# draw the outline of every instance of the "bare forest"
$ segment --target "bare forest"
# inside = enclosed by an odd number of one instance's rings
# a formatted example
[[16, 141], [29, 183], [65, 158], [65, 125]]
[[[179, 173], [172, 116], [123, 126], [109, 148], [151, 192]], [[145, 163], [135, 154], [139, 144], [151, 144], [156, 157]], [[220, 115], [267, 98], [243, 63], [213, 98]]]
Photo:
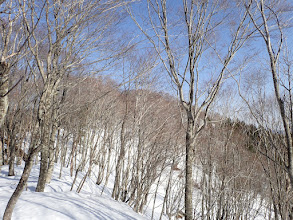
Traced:
[[0, 0], [0, 172], [8, 166], [8, 178], [16, 175], [15, 168], [23, 166], [19, 181], [9, 199], [3, 204], [4, 210], [1, 217], [5, 220], [13, 219], [14, 210], [23, 192], [27, 190], [32, 168], [38, 166], [39, 176], [33, 191], [41, 194], [50, 185], [54, 169], [62, 179], [65, 169], [70, 169], [70, 191], [80, 193], [88, 179], [94, 180], [97, 187], [102, 187], [102, 193], [109, 191], [112, 199], [125, 203], [135, 211], [152, 219], [267, 219], [286, 220], [293, 219], [293, 93], [293, 55], [293, 2], [288, 0], [64, 0]]

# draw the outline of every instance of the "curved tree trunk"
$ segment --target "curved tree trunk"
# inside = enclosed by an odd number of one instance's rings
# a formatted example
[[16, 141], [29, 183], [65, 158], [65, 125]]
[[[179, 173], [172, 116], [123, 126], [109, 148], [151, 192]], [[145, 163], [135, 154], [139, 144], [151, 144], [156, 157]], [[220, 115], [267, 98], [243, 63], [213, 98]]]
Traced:
[[11, 220], [13, 210], [21, 194], [25, 188], [31, 171], [33, 164], [33, 159], [36, 154], [39, 151], [35, 150], [29, 155], [29, 156], [25, 164], [25, 166], [20, 180], [17, 186], [8, 203], [4, 213], [3, 220]]

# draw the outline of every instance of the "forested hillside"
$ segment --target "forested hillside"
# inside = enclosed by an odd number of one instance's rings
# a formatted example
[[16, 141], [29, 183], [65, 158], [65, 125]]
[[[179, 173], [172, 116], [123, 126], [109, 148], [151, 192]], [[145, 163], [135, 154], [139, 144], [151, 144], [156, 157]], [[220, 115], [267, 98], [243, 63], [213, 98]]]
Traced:
[[[157, 0], [137, 1], [107, 0], [97, 1], [67, 0], [61, 1], [5, 0], [0, 2], [0, 54], [0, 187], [0, 214], [4, 220], [17, 219], [40, 219], [44, 214], [50, 219], [280, 219], [293, 219], [293, 207], [293, 110], [291, 77], [292, 19], [292, 2], [284, 0], [237, 0], [233, 1], [211, 0]], [[28, 212], [25, 207], [34, 211]]]

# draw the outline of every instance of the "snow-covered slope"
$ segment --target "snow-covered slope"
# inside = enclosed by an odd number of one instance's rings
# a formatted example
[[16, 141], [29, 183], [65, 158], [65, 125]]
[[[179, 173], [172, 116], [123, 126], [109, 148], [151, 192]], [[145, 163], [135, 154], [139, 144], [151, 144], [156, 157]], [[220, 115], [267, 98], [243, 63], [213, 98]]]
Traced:
[[[32, 220], [58, 220], [56, 219], [65, 220], [73, 219], [84, 220], [98, 219], [117, 220], [142, 220], [147, 219], [146, 217], [134, 212], [128, 205], [114, 200], [110, 197], [109, 192], [104, 192], [102, 196], [101, 194], [102, 187], [97, 186], [92, 180], [88, 178], [82, 190], [79, 194], [70, 190], [73, 179], [69, 174], [69, 170], [64, 168], [62, 172], [62, 178], [58, 178], [60, 168], [56, 165], [51, 183], [47, 185], [44, 193], [38, 193], [34, 192], [37, 183], [39, 167], [38, 165], [33, 167], [28, 184], [27, 189], [21, 196], [16, 206], [11, 219]], [[7, 177], [8, 170], [8, 166], [3, 166], [0, 175], [0, 218], [2, 218], [6, 205], [17, 184], [24, 166], [16, 167], [16, 177]]]

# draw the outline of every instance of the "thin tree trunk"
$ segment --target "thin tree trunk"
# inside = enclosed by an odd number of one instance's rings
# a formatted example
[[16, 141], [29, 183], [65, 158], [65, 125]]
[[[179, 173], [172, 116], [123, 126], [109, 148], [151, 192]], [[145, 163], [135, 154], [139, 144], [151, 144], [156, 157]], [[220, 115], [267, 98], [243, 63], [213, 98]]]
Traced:
[[[101, 193], [102, 196], [103, 193], [106, 186], [107, 188], [107, 183], [108, 185], [109, 178], [112, 168], [110, 165], [110, 161], [112, 149], [113, 148], [109, 147], [107, 160], [107, 164], [105, 165], [107, 165], [106, 170], [105, 183]], [[112, 144], [112, 139], [110, 145], [111, 146]]]
[[[7, 113], [8, 105], [8, 96], [7, 96], [9, 84], [8, 79], [9, 70], [9, 66], [8, 64], [4, 62], [0, 62], [0, 128], [1, 130], [0, 131], [2, 131], [3, 126], [5, 118]], [[4, 163], [4, 148], [3, 141], [0, 145], [0, 171], [1, 169], [1, 168]], [[0, 132], [2, 134], [4, 134], [4, 132]], [[2, 140], [4, 140], [4, 137], [2, 137]]]
[[91, 159], [88, 170], [83, 178], [80, 183], [76, 191], [77, 193], [81, 193], [80, 192], [87, 178], [88, 177], [90, 176], [93, 163], [93, 162]]
[[[62, 144], [60, 138], [61, 140], [60, 127], [57, 132], [57, 139], [56, 143], [57, 141], [54, 157], [54, 162], [57, 163], [58, 163], [59, 156], [60, 152], [60, 148], [62, 148]], [[64, 137], [64, 133], [65, 133], [63, 130], [62, 134], [63, 132], [62, 136]]]
[[15, 161], [16, 153], [15, 138], [13, 136], [11, 143], [11, 148], [9, 162], [9, 169], [8, 176], [13, 176], [15, 175], [14, 170], [14, 165]]
[[117, 159], [116, 171], [114, 185], [112, 194], [112, 198], [113, 198], [118, 201], [120, 193], [121, 189], [121, 183], [120, 183], [122, 168], [122, 164], [124, 160], [125, 150], [124, 130], [125, 126], [126, 114], [123, 120], [120, 135], [120, 150], [119, 155]]
[[164, 198], [163, 203], [163, 204], [161, 212], [159, 219], [160, 220], [162, 219], [164, 213], [164, 209], [166, 209], [167, 199], [168, 201], [169, 196], [170, 186], [172, 179], [173, 175], [172, 174], [173, 172], [172, 167], [174, 164], [174, 159], [170, 169], [168, 181], [166, 189]]
[[78, 174], [80, 169], [80, 164], [77, 170], [76, 170], [74, 179], [72, 183], [70, 191], [72, 191], [74, 187], [75, 183], [77, 179]]
[[[156, 183], [156, 188], [154, 194], [153, 205], [151, 219], [152, 220], [154, 219], [154, 213], [155, 205], [157, 197], [159, 186], [163, 172], [165, 166], [166, 160], [167, 159], [165, 159], [162, 165], [162, 169], [158, 178], [157, 185]], [[173, 158], [172, 166], [174, 165], [174, 160]], [[170, 168], [172, 169], [172, 167]], [[170, 179], [170, 176], [169, 177]]]
[[1, 139], [0, 142], [0, 170], [1, 172], [1, 168], [4, 162], [4, 148], [2, 147], [3, 145]]
[[154, 219], [154, 215], [155, 205], [157, 197], [158, 190], [162, 174], [162, 172], [159, 177], [157, 182], [156, 187], [154, 194], [153, 205], [151, 219], [152, 220]]
[[1, 129], [4, 123], [5, 117], [7, 113], [8, 105], [8, 96], [7, 96], [9, 84], [8, 76], [9, 72], [9, 66], [8, 64], [4, 62], [0, 62], [0, 125]]

